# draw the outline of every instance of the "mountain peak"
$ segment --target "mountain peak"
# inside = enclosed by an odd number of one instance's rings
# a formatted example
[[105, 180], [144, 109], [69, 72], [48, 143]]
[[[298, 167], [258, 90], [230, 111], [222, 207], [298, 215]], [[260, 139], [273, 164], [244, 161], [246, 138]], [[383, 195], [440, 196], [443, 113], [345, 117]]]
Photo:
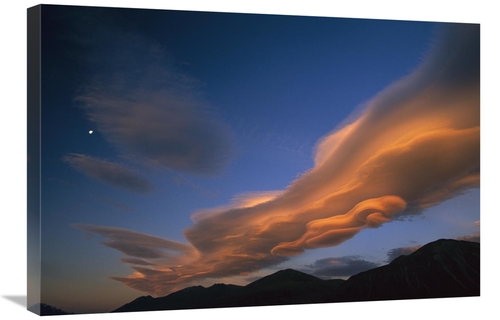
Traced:
[[60, 309], [54, 307], [50, 305], [43, 303], [38, 303], [29, 307], [28, 310], [36, 314], [41, 316], [50, 315], [66, 315], [70, 313], [68, 313]]
[[321, 281], [321, 279], [305, 273], [289, 268], [290, 269], [281, 270], [269, 275], [264, 277], [249, 284], [246, 287], [270, 286], [294, 283], [311, 283]]

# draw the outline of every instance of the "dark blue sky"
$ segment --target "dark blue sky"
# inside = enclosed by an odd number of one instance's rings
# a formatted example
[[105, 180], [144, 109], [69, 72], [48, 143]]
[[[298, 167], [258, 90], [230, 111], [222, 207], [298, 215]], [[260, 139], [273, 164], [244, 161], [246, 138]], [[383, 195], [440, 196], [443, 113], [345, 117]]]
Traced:
[[[451, 84], [429, 76], [436, 67], [435, 51], [451, 54], [439, 32], [452, 26], [438, 23], [214, 13], [44, 6], [42, 12], [42, 249], [42, 300], [71, 312], [108, 311], [146, 292], [159, 295], [190, 285], [224, 282], [244, 283], [248, 277], [262, 275], [286, 266], [301, 269], [328, 258], [342, 262], [355, 255], [370, 265], [386, 263], [390, 249], [419, 246], [438, 238], [455, 238], [479, 234], [479, 153], [474, 129], [479, 129], [475, 76], [466, 72], [464, 84]], [[363, 215], [365, 206], [384, 212], [355, 227], [357, 232], [333, 239], [328, 232], [343, 229], [331, 218]], [[476, 49], [478, 29], [456, 25], [472, 35], [464, 45]], [[76, 302], [69, 299], [67, 283], [74, 283], [83, 298]], [[107, 290], [112, 298], [95, 300], [95, 291]], [[144, 267], [161, 272], [165, 278], [150, 278]], [[154, 292], [149, 283], [161, 280], [169, 284]], [[454, 62], [472, 58], [458, 49]], [[192, 282], [176, 282], [177, 276], [192, 276]], [[385, 102], [400, 101], [390, 111]], [[443, 153], [436, 152], [435, 146], [448, 146]], [[196, 277], [208, 269], [212, 270], [208, 277]], [[308, 229], [316, 223], [321, 235]], [[466, 151], [473, 156], [460, 157]], [[132, 281], [144, 276], [145, 281]]]

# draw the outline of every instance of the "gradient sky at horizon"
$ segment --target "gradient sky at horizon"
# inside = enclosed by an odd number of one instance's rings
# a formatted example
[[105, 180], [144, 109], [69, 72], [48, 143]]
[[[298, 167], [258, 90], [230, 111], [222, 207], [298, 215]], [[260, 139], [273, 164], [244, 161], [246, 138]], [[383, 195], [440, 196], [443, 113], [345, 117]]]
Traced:
[[[42, 301], [70, 312], [107, 312], [143, 294], [164, 294], [186, 286], [222, 282], [244, 284], [252, 279], [288, 267], [323, 276], [342, 277], [388, 262], [395, 254], [440, 238], [476, 237], [479, 233], [479, 82], [475, 83], [477, 27], [441, 23], [193, 12], [43, 6], [42, 19]], [[451, 34], [450, 49], [442, 51], [440, 31], [456, 26], [470, 33], [471, 50], [456, 50], [457, 37]], [[392, 160], [390, 174], [368, 179]], [[427, 191], [403, 186], [417, 180]], [[345, 215], [347, 222], [337, 223], [328, 217]], [[345, 231], [338, 238], [328, 233], [338, 227]], [[413, 147], [419, 151], [414, 154], [402, 154]], [[459, 88], [456, 100], [447, 97]], [[445, 107], [426, 104], [445, 101]], [[444, 55], [458, 51], [458, 59]], [[349, 216], [362, 217], [359, 224]]]

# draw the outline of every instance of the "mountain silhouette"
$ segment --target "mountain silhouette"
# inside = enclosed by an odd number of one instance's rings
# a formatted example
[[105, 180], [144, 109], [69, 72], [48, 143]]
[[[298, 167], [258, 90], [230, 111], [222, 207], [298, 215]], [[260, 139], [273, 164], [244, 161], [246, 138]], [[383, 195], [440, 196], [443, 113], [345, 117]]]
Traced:
[[325, 281], [310, 275], [291, 269], [286, 269], [262, 278], [247, 285], [236, 295], [226, 298], [224, 302], [228, 306], [251, 306], [274, 305], [293, 304], [316, 303], [327, 302], [331, 301], [337, 289], [345, 280], [338, 279]]
[[41, 316], [52, 315], [66, 315], [71, 314], [47, 304], [43, 303], [38, 303], [29, 307], [28, 310], [36, 314]]
[[366, 271], [350, 277], [336, 293], [336, 301], [361, 301], [407, 299], [451, 297], [480, 296], [480, 244], [473, 242], [441, 239], [423, 246], [409, 256], [400, 256], [387, 265]]
[[149, 296], [143, 296], [113, 311], [114, 312], [231, 307], [299, 304], [338, 302], [406, 299], [475, 296], [480, 296], [480, 243], [464, 241], [440, 239], [424, 246], [408, 256], [400, 256], [387, 265], [369, 270], [350, 277], [348, 280], [335, 279], [325, 280], [291, 269], [282, 270], [255, 281], [245, 286], [215, 284], [207, 288], [200, 286], [189, 287], [163, 297], [156, 298]]

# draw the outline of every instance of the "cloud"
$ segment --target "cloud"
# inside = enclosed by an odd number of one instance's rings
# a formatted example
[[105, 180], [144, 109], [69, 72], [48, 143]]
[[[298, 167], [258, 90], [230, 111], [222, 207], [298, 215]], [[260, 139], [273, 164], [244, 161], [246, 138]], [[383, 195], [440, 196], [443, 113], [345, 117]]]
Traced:
[[387, 260], [388, 264], [400, 256], [405, 255], [409, 255], [417, 250], [423, 246], [420, 245], [416, 245], [418, 246], [401, 247], [392, 249], [387, 253], [388, 258]]
[[475, 242], [480, 243], [480, 222], [479, 220], [472, 223], [474, 224], [474, 228], [478, 230], [475, 234], [471, 236], [469, 235], [458, 237], [457, 240], [461, 240]]
[[313, 275], [325, 278], [340, 277], [348, 277], [359, 273], [368, 270], [375, 268], [379, 266], [378, 264], [373, 262], [367, 261], [358, 256], [343, 256], [345, 257], [328, 258], [316, 260], [313, 264], [309, 265], [307, 270]]
[[[131, 257], [142, 258], [147, 255], [156, 259], [155, 265], [148, 268], [134, 267], [135, 272], [129, 276], [112, 278], [133, 288], [158, 295], [186, 286], [194, 280], [234, 276], [247, 276], [259, 269], [276, 265], [307, 250], [338, 245], [351, 238], [366, 228], [376, 228], [403, 215], [413, 214], [451, 198], [470, 188], [478, 188], [480, 175], [479, 76], [479, 26], [452, 24], [438, 39], [424, 64], [411, 74], [390, 86], [372, 99], [359, 116], [321, 139], [316, 147], [314, 167], [300, 176], [284, 190], [236, 196], [229, 205], [193, 213], [194, 225], [184, 230], [186, 251], [173, 256], [160, 255], [158, 247], [144, 246], [128, 237], [126, 231], [123, 238], [112, 237], [110, 246]], [[107, 237], [111, 236], [106, 230], [88, 226], [87, 232]], [[343, 260], [346, 270], [355, 266], [355, 261]], [[396, 249], [390, 253], [389, 258], [401, 252]], [[152, 242], [164, 243], [165, 239], [157, 239]], [[357, 266], [367, 266], [366, 261]]]
[[301, 237], [294, 241], [290, 242], [284, 242], [274, 247], [270, 252], [275, 255], [291, 256], [303, 253], [304, 249], [308, 249], [333, 246], [337, 245], [351, 238], [365, 227], [377, 227], [386, 222], [390, 221], [394, 215], [403, 211], [406, 207], [406, 203], [403, 199], [393, 196], [386, 196], [379, 198], [365, 200], [355, 205], [355, 207], [346, 213], [325, 218], [321, 218], [313, 220], [307, 223], [306, 230]]
[[95, 226], [86, 224], [73, 224], [72, 227], [85, 231], [88, 236], [98, 235], [108, 240], [102, 244], [116, 249], [129, 256], [140, 258], [149, 258], [153, 259], [163, 257], [170, 257], [172, 253], [181, 254], [188, 256], [193, 255], [195, 251], [192, 246], [175, 241], [161, 238], [126, 229], [114, 227]]
[[457, 240], [469, 241], [474, 242], [480, 243], [480, 234], [476, 234], [472, 236], [466, 236], [458, 237]]
[[72, 153], [63, 157], [62, 161], [68, 164], [75, 169], [89, 176], [109, 185], [123, 189], [138, 194], [150, 194], [154, 189], [153, 184], [148, 180], [142, 176], [136, 171], [120, 164], [81, 154]]
[[154, 264], [145, 260], [140, 259], [136, 258], [121, 258], [120, 261], [131, 264], [138, 265], [150, 265], [148, 266], [154, 265]]
[[[409, 255], [411, 254], [422, 247], [422, 245], [415, 245], [417, 246], [400, 247], [389, 250], [387, 254], [388, 259], [387, 260], [388, 264], [394, 260], [400, 256], [405, 255]], [[465, 236], [457, 237], [456, 240], [468, 241], [475, 242], [480, 242], [480, 234], [476, 234], [472, 236]]]
[[124, 155], [132, 155], [144, 163], [182, 172], [210, 175], [220, 173], [233, 157], [234, 145], [230, 128], [218, 116], [216, 110], [203, 100], [198, 81], [177, 68], [172, 58], [165, 53], [165, 49], [153, 41], [132, 33], [107, 31], [102, 36], [92, 40], [92, 47], [96, 49], [88, 54], [92, 58], [87, 61], [87, 68], [91, 70], [83, 88], [75, 100], [79, 103], [90, 121], [94, 123], [100, 133]]

